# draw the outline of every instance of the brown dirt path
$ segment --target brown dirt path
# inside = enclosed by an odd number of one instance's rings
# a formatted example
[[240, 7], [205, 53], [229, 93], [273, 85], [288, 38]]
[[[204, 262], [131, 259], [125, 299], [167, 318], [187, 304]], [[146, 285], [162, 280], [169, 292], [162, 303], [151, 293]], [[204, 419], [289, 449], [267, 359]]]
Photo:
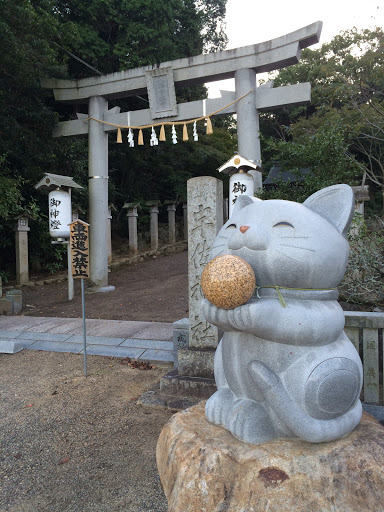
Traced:
[[[85, 299], [86, 318], [140, 321], [151, 321], [172, 322], [188, 316], [188, 291], [187, 252], [184, 251], [136, 263], [130, 266], [121, 266], [109, 274], [109, 284], [116, 287], [115, 292], [86, 294]], [[68, 300], [67, 282], [48, 284], [42, 286], [22, 287], [24, 309], [22, 314], [35, 316], [76, 317], [82, 317], [80, 282], [75, 279], [75, 297], [72, 301]]]

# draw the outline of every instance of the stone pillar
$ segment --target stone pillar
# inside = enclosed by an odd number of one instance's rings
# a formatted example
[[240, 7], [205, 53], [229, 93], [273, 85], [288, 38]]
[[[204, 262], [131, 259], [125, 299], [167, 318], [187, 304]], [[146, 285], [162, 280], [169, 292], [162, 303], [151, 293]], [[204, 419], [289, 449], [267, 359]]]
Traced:
[[168, 213], [169, 238], [169, 243], [171, 244], [175, 244], [176, 240], [176, 224], [175, 217], [176, 207], [176, 203], [168, 203], [167, 209]]
[[[102, 291], [114, 290], [114, 287], [108, 287], [108, 167], [108, 136], [104, 129], [104, 125], [94, 120], [89, 120], [89, 151], [88, 156], [89, 168], [88, 172], [89, 176], [89, 239], [90, 261], [90, 276], [89, 283], [91, 287], [104, 289]], [[90, 117], [102, 120], [108, 109], [108, 103], [106, 99], [102, 97], [97, 96], [89, 98], [89, 106], [88, 113]]]
[[16, 261], [16, 274], [17, 284], [25, 284], [29, 282], [29, 273], [28, 250], [28, 232], [31, 230], [28, 226], [28, 216], [20, 216], [16, 218], [17, 222], [15, 229]]
[[[240, 97], [245, 94], [251, 89], [254, 90], [244, 98], [238, 101], [236, 109], [237, 115], [238, 151], [243, 157], [261, 167], [261, 154], [259, 132], [259, 116], [256, 107], [256, 73], [251, 69], [243, 69], [235, 71], [235, 84], [236, 96]], [[257, 170], [257, 174], [253, 173], [255, 180], [255, 190], [262, 188], [262, 175]]]
[[187, 240], [188, 238], [188, 207], [187, 203], [184, 202], [182, 206], [183, 210], [183, 236], [184, 240]]
[[137, 219], [138, 215], [137, 210], [137, 206], [128, 208], [127, 216], [128, 218], [129, 241], [129, 250], [132, 255], [138, 254], [138, 247], [137, 224]]
[[201, 273], [208, 262], [211, 249], [215, 238], [223, 223], [223, 185], [221, 181], [212, 177], [199, 177], [188, 180], [188, 263], [189, 285], [189, 350], [180, 350], [178, 356], [179, 374], [196, 377], [213, 378], [213, 358], [219, 339], [218, 329], [207, 322], [201, 314], [200, 302], [203, 297], [200, 285]]
[[[190, 179], [187, 184], [188, 192], [188, 260], [189, 282], [189, 319], [184, 319], [174, 324], [174, 344], [178, 346], [178, 355], [174, 370], [163, 376], [160, 382], [160, 393], [165, 402], [172, 401], [172, 397], [183, 397], [194, 401], [211, 396], [216, 390], [213, 371], [214, 355], [219, 339], [219, 333], [217, 328], [207, 323], [201, 314], [200, 303], [202, 296], [200, 281], [202, 271], [209, 259], [210, 252], [215, 238], [223, 223], [223, 185], [221, 181], [212, 177], [200, 177]], [[182, 337], [179, 337], [176, 324], [182, 327]]]
[[159, 245], [158, 236], [158, 219], [159, 211], [158, 204], [150, 206], [150, 223], [151, 245], [151, 250], [157, 250]]

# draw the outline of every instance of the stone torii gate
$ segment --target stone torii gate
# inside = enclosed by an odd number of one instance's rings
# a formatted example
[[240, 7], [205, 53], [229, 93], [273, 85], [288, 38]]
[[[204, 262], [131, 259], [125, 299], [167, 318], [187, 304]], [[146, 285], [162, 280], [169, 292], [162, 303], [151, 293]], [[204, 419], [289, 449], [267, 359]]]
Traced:
[[[108, 286], [108, 132], [117, 130], [116, 125], [144, 126], [150, 124], [173, 121], [184, 121], [208, 116], [244, 95], [242, 99], [220, 112], [219, 115], [237, 114], [238, 150], [243, 157], [261, 167], [261, 156], [259, 136], [259, 111], [290, 105], [306, 104], [310, 101], [310, 83], [305, 83], [273, 89], [273, 81], [256, 88], [256, 74], [279, 69], [299, 62], [301, 50], [319, 41], [323, 22], [316, 22], [284, 36], [263, 43], [161, 63], [158, 67], [146, 66], [106, 75], [76, 80], [44, 79], [41, 87], [53, 89], [56, 101], [88, 105], [88, 114], [78, 114], [79, 119], [59, 123], [52, 133], [54, 137], [88, 134], [89, 146], [89, 212], [90, 234], [90, 282], [96, 290], [106, 291], [114, 288]], [[235, 93], [224, 92], [220, 98], [210, 99], [177, 104], [174, 91], [174, 84], [189, 86], [235, 77]], [[148, 93], [150, 109], [121, 113], [118, 107], [108, 110], [108, 100]], [[255, 188], [261, 188], [261, 173], [257, 172], [255, 178]], [[111, 125], [100, 123], [94, 119], [110, 123]]]

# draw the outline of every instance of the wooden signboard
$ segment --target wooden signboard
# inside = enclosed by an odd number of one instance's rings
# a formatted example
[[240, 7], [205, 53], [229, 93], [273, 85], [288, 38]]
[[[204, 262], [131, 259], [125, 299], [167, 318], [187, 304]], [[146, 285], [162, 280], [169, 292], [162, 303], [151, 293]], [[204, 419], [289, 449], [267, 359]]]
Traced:
[[71, 258], [72, 278], [89, 278], [89, 242], [88, 229], [89, 225], [83, 221], [78, 220], [70, 224], [70, 238]]

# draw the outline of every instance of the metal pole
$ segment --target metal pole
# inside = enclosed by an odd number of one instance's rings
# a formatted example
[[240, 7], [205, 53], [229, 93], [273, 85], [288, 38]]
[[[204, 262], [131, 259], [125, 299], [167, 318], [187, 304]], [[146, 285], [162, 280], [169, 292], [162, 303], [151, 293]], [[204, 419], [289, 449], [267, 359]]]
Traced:
[[83, 335], [84, 355], [84, 375], [87, 376], [87, 369], [86, 348], [86, 334], [85, 313], [85, 309], [84, 288], [84, 280], [82, 277], [81, 282], [82, 303], [83, 328]]
[[71, 244], [69, 240], [67, 247], [67, 251], [68, 269], [68, 300], [72, 300], [74, 297], [74, 281], [72, 276], [71, 267]]

